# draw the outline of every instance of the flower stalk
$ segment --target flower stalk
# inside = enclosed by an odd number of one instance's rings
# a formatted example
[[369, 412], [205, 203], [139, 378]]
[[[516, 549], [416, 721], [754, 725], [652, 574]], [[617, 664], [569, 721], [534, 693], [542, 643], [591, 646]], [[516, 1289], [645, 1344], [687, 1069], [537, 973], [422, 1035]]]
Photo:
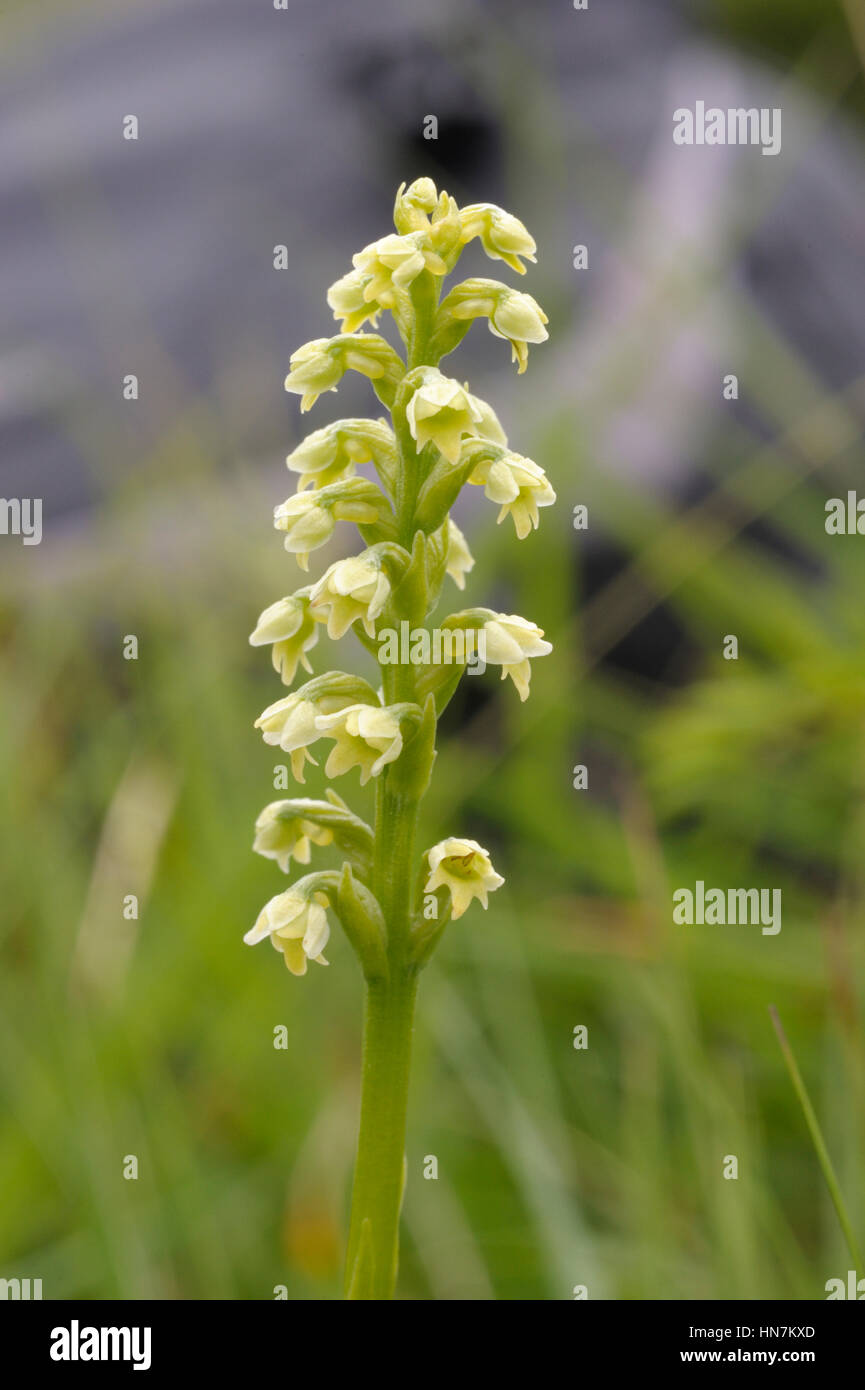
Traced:
[[[519, 219], [488, 203], [463, 208], [426, 178], [397, 193], [393, 232], [355, 254], [352, 267], [326, 294], [342, 333], [305, 344], [293, 354], [285, 389], [299, 394], [305, 412], [350, 369], [367, 376], [389, 419], [342, 419], [311, 434], [286, 460], [298, 480], [296, 493], [274, 510], [274, 524], [303, 571], [342, 521], [356, 525], [365, 548], [264, 610], [249, 641], [271, 647], [274, 670], [292, 687], [300, 665], [309, 673], [320, 624], [337, 640], [351, 632], [379, 664], [380, 688], [344, 671], [315, 675], [265, 710], [256, 723], [267, 743], [289, 753], [293, 777], [300, 783], [321, 739], [333, 741], [323, 769], [331, 780], [358, 768], [361, 785], [375, 781], [375, 819], [371, 828], [331, 789], [325, 802], [302, 796], [268, 804], [257, 819], [254, 849], [287, 872], [328, 848], [342, 856], [342, 868], [307, 873], [266, 905], [245, 938], [252, 945], [268, 936], [294, 976], [306, 973], [308, 960], [324, 965], [330, 917], [337, 920], [357, 957], [365, 980], [360, 1121], [346, 1260], [346, 1298], [389, 1300], [396, 1287], [400, 1212], [406, 1179], [405, 1144], [413, 1024], [418, 977], [450, 923], [504, 882], [479, 843], [450, 835], [418, 857], [416, 841], [420, 805], [432, 777], [438, 717], [451, 697], [482, 633], [484, 656], [528, 698], [532, 660], [551, 650], [540, 628], [518, 616], [471, 608], [441, 617], [439, 631], [465, 640], [428, 646], [439, 663], [383, 659], [385, 637], [404, 626], [427, 633], [448, 577], [462, 590], [474, 561], [450, 510], [463, 486], [481, 486], [522, 539], [538, 526], [538, 510], [556, 497], [539, 465], [511, 451], [493, 408], [439, 368], [440, 360], [459, 345], [476, 317], [509, 342], [519, 373], [525, 371], [529, 345], [546, 339], [546, 316], [534, 300], [496, 281], [472, 279], [441, 293], [466, 244], [478, 237], [486, 253], [521, 274], [536, 245]], [[375, 328], [383, 313], [391, 313], [405, 356], [365, 325]], [[368, 463], [377, 479], [355, 476]]]

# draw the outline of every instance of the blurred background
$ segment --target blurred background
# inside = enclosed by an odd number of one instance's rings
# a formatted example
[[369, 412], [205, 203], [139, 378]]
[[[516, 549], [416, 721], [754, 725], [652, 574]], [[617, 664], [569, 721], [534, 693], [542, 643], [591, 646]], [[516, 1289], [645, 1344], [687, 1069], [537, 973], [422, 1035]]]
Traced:
[[[0, 920], [0, 1276], [42, 1278], [44, 1298], [268, 1299], [283, 1284], [291, 1299], [337, 1298], [358, 1101], [361, 981], [346, 942], [333, 939], [330, 968], [298, 981], [240, 939], [282, 877], [251, 851], [253, 818], [272, 796], [273, 758], [251, 723], [282, 692], [265, 653], [246, 645], [258, 611], [299, 582], [269, 515], [293, 489], [282, 460], [309, 428], [374, 409], [366, 381], [348, 380], [303, 420], [281, 383], [298, 344], [335, 331], [323, 295], [362, 245], [387, 232], [396, 185], [428, 174], [462, 201], [498, 201], [525, 221], [539, 243], [538, 265], [520, 282], [548, 311], [550, 336], [517, 379], [504, 344], [476, 327], [451, 362], [496, 407], [515, 447], [545, 466], [560, 500], [522, 545], [481, 495], [461, 501], [459, 519], [476, 556], [470, 600], [538, 621], [556, 650], [535, 668], [527, 705], [491, 676], [465, 682], [447, 717], [422, 842], [462, 833], [489, 845], [508, 887], [452, 927], [422, 982], [410, 1113], [401, 1296], [410, 1299], [568, 1299], [579, 1283], [596, 1299], [816, 1298], [851, 1266], [766, 1010], [776, 1003], [814, 1101], [861, 1242], [865, 1237], [865, 1056], [862, 1031], [865, 808], [865, 539], [825, 535], [824, 502], [861, 485], [865, 368], [865, 12], [858, 0], [607, 0], [576, 13], [569, 1], [454, 0], [271, 5], [269, 0], [0, 0], [3, 244], [0, 266], [0, 493], [44, 499], [42, 545], [0, 536]], [[783, 930], [672, 926], [671, 891], [701, 878], [709, 885], [782, 888]], [[783, 107], [783, 150], [673, 146], [672, 111], [700, 100], [719, 106]], [[473, 244], [460, 268], [502, 277]], [[353, 774], [337, 786], [358, 811], [369, 805]], [[315, 574], [353, 539], [343, 527]], [[573, 531], [572, 508], [589, 506], [589, 530]], [[721, 659], [725, 635], [739, 637], [739, 661]], [[125, 375], [139, 377], [139, 400], [123, 400]], [[139, 140], [121, 138], [127, 114], [139, 117]], [[739, 1180], [723, 1180], [725, 1155], [738, 1156]], [[274, 246], [288, 246], [289, 269], [274, 270]], [[438, 1157], [438, 1181], [423, 1180], [425, 1156]]]

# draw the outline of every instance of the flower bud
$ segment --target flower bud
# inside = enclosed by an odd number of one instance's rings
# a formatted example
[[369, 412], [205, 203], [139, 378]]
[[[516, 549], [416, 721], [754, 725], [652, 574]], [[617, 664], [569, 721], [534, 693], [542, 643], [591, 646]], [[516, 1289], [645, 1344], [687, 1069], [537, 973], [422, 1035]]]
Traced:
[[296, 780], [304, 782], [303, 770], [306, 759], [316, 765], [316, 761], [307, 750], [321, 736], [315, 722], [318, 715], [332, 713], [351, 704], [366, 701], [377, 705], [377, 696], [368, 683], [361, 678], [331, 671], [306, 683], [295, 692], [268, 706], [255, 723], [255, 727], [261, 729], [265, 744], [279, 747], [291, 756], [292, 773]]
[[401, 184], [397, 193], [394, 209], [394, 223], [398, 234], [405, 235], [414, 232], [427, 230], [429, 226], [429, 216], [435, 208], [438, 198], [436, 187], [432, 179], [424, 177], [414, 181], [407, 188], [405, 183]]
[[309, 342], [297, 350], [290, 358], [290, 371], [285, 380], [285, 390], [302, 395], [301, 412], [309, 410], [319, 395], [326, 391], [335, 390], [344, 372], [344, 368], [329, 350], [332, 339], [321, 338]]
[[301, 568], [307, 571], [309, 553], [325, 544], [333, 533], [335, 522], [332, 510], [319, 505], [319, 492], [300, 492], [274, 509], [274, 527], [284, 533], [284, 545], [286, 550], [295, 554]]

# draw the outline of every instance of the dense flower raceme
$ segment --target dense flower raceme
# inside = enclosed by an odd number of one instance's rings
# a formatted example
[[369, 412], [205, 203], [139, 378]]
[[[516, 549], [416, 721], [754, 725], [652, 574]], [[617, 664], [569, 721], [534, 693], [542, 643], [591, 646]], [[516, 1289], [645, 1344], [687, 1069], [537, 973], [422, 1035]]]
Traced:
[[[285, 686], [293, 686], [299, 666], [308, 672], [321, 628], [337, 641], [350, 630], [377, 656], [379, 633], [405, 622], [426, 628], [447, 576], [462, 590], [475, 560], [450, 510], [463, 485], [479, 486], [524, 540], [538, 526], [540, 513], [556, 496], [542, 467], [511, 449], [493, 406], [473, 395], [467, 383], [440, 370], [437, 362], [457, 348], [475, 319], [486, 319], [492, 334], [509, 341], [519, 374], [526, 370], [529, 346], [547, 340], [547, 316], [534, 298], [493, 279], [469, 278], [443, 294], [443, 285], [466, 245], [477, 239], [485, 254], [522, 274], [537, 250], [523, 222], [492, 203], [463, 207], [426, 177], [397, 190], [393, 231], [363, 247], [326, 295], [341, 332], [306, 343], [292, 355], [285, 385], [308, 411], [321, 394], [336, 390], [348, 370], [366, 376], [391, 419], [342, 418], [313, 431], [286, 457], [287, 468], [297, 477], [296, 493], [274, 509], [274, 524], [303, 570], [342, 520], [357, 525], [364, 545], [359, 553], [335, 560], [310, 584], [264, 608], [249, 640], [253, 646], [270, 646], [273, 664]], [[369, 978], [388, 972], [394, 921], [387, 920], [375, 895], [388, 866], [394, 815], [411, 815], [433, 768], [436, 720], [465, 667], [396, 669], [381, 663], [381, 689], [342, 671], [314, 676], [267, 707], [255, 723], [266, 743], [288, 754], [294, 779], [303, 784], [306, 765], [319, 766], [311, 750], [321, 739], [331, 744], [322, 773], [335, 779], [357, 769], [361, 785], [374, 780], [382, 793], [372, 830], [330, 789], [325, 800], [302, 796], [272, 801], [256, 819], [254, 849], [289, 874], [294, 864], [309, 865], [314, 851], [343, 856], [343, 868], [311, 873], [269, 901], [244, 939], [252, 945], [268, 936], [294, 974], [305, 974], [308, 959], [324, 962], [329, 910], [339, 919]], [[482, 646], [482, 658], [512, 680], [522, 701], [530, 694], [531, 662], [552, 650], [541, 629], [524, 618], [480, 608], [444, 616], [438, 626], [465, 630], [464, 652]], [[454, 921], [504, 882], [477, 841], [450, 837], [427, 851], [419, 883], [427, 897], [448, 899], [447, 917]], [[439, 935], [419, 920], [408, 931], [420, 968]], [[405, 360], [376, 329], [384, 312], [390, 313], [405, 348]], [[357, 475], [369, 463], [378, 480]]]

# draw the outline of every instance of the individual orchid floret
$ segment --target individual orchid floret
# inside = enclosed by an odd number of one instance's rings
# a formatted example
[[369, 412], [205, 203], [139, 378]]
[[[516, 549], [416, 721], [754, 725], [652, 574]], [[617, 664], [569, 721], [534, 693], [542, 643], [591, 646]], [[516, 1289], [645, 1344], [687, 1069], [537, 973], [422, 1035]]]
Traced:
[[287, 967], [292, 974], [300, 977], [306, 973], [308, 959], [327, 966], [323, 952], [329, 938], [329, 929], [326, 911], [329, 900], [323, 892], [306, 893], [303, 888], [305, 880], [301, 880], [295, 886], [270, 899], [259, 915], [254, 925], [244, 936], [243, 940], [252, 946], [269, 937], [273, 946], [282, 953]]
[[320, 338], [303, 345], [290, 358], [291, 369], [285, 380], [285, 390], [302, 395], [301, 412], [309, 410], [320, 394], [336, 388], [346, 370], [355, 370], [372, 380], [379, 394], [383, 396], [382, 387], [395, 388], [404, 371], [404, 365], [392, 347], [380, 335], [364, 333], [346, 333], [333, 338]]
[[473, 900], [477, 899], [485, 910], [488, 905], [488, 893], [497, 889], [504, 883], [504, 878], [493, 869], [488, 852], [474, 840], [451, 837], [440, 842], [430, 849], [427, 856], [430, 873], [425, 885], [425, 893], [431, 893], [440, 887], [448, 888], [452, 905], [451, 917], [455, 920], [462, 916]]
[[378, 705], [378, 698], [368, 683], [360, 678], [339, 673], [329, 673], [309, 681], [295, 692], [268, 706], [254, 723], [260, 729], [266, 744], [279, 747], [290, 755], [293, 776], [298, 782], [304, 783], [303, 771], [306, 761], [318, 765], [308, 750], [322, 735], [315, 724], [318, 715], [331, 713], [360, 701]]
[[552, 644], [543, 640], [543, 630], [518, 615], [491, 614], [483, 625], [485, 649], [484, 655], [487, 664], [502, 666], [502, 679], [511, 677], [522, 702], [528, 698], [531, 673], [530, 660], [547, 654], [552, 651]]
[[354, 475], [355, 466], [373, 461], [380, 473], [391, 474], [396, 464], [396, 445], [393, 431], [384, 420], [376, 419], [351, 418], [337, 421], [309, 435], [286, 459], [287, 468], [299, 475], [298, 492], [311, 485], [319, 489]]
[[475, 561], [471, 553], [464, 534], [450, 516], [448, 521], [446, 573], [453, 579], [459, 589], [463, 590], [465, 586], [465, 575], [474, 567]]
[[464, 244], [479, 236], [484, 250], [491, 259], [501, 259], [519, 274], [526, 273], [520, 257], [532, 262], [536, 261], [536, 243], [520, 220], [494, 204], [472, 204], [461, 209], [462, 239]]
[[312, 588], [310, 603], [312, 613], [317, 620], [327, 622], [328, 636], [339, 639], [354, 622], [360, 619], [368, 635], [373, 638], [375, 634], [374, 622], [381, 612], [391, 592], [391, 584], [380, 557], [374, 550], [370, 549], [358, 556], [336, 561]]
[[512, 289], [495, 280], [477, 278], [463, 281], [451, 291], [441, 305], [437, 318], [436, 343], [441, 352], [451, 351], [458, 343], [472, 321], [486, 316], [491, 333], [512, 343], [512, 360], [518, 362], [518, 375], [525, 371], [528, 358], [528, 345], [544, 342], [549, 337], [546, 328], [547, 316], [532, 296]]
[[518, 375], [525, 372], [528, 359], [528, 345], [544, 342], [549, 336], [544, 325], [548, 322], [547, 316], [535, 299], [530, 295], [511, 290], [500, 296], [495, 311], [489, 318], [489, 327], [494, 334], [509, 341], [512, 349], [512, 360], [518, 363]]
[[414, 706], [373, 707], [359, 704], [330, 715], [318, 716], [316, 725], [320, 733], [334, 740], [334, 746], [329, 755], [325, 768], [326, 776], [338, 777], [359, 766], [361, 785], [380, 774], [384, 767], [398, 758], [403, 748], [402, 722], [407, 710], [419, 715], [420, 711]]
[[524, 539], [539, 523], [539, 508], [551, 505], [556, 501], [556, 495], [543, 469], [528, 458], [507, 450], [499, 459], [483, 458], [469, 476], [469, 483], [484, 486], [485, 495], [500, 506], [498, 520], [499, 524], [508, 515], [512, 516], [518, 539]]
[[331, 285], [326, 296], [328, 305], [332, 309], [334, 318], [341, 322], [341, 332], [346, 333], [353, 333], [367, 321], [376, 327], [382, 310], [382, 305], [364, 295], [365, 290], [371, 281], [371, 277], [354, 268]]
[[309, 553], [326, 543], [333, 532], [336, 520], [352, 521], [360, 525], [375, 523], [391, 512], [389, 505], [378, 487], [370, 480], [359, 478], [347, 478], [313, 491], [299, 492], [274, 509], [274, 526], [284, 533], [284, 548], [295, 555], [302, 569], [307, 570]]
[[444, 457], [455, 464], [459, 459], [463, 436], [477, 436], [482, 413], [472, 394], [458, 382], [445, 376], [435, 368], [422, 368], [418, 370], [418, 383], [407, 406], [406, 415], [410, 431], [419, 452], [429, 442], [433, 442]]
[[334, 838], [333, 830], [304, 814], [328, 805], [314, 800], [297, 798], [293, 800], [282, 800], [271, 803], [264, 808], [256, 820], [253, 850], [264, 857], [275, 860], [283, 872], [288, 872], [292, 859], [301, 864], [309, 864], [311, 857], [311, 844], [323, 847], [332, 843]]
[[260, 614], [255, 629], [248, 640], [252, 646], [272, 645], [272, 664], [285, 685], [292, 685], [299, 663], [310, 673], [312, 669], [306, 654], [318, 641], [319, 627], [310, 614], [309, 603], [310, 590], [307, 588], [274, 602]]
[[255, 823], [254, 851], [266, 858], [275, 860], [283, 872], [289, 872], [292, 860], [305, 864], [310, 862], [312, 844], [321, 847], [333, 846], [349, 855], [353, 865], [368, 869], [373, 848], [373, 838], [371, 828], [353, 813], [333, 789], [328, 789], [325, 800], [302, 797], [274, 801], [263, 809]]
[[407, 235], [390, 234], [367, 246], [353, 256], [353, 266], [365, 278], [362, 293], [364, 300], [391, 309], [396, 306], [398, 291], [406, 291], [419, 274], [427, 269], [437, 276], [446, 274], [448, 268], [439, 255], [431, 249], [424, 232], [414, 232]]

